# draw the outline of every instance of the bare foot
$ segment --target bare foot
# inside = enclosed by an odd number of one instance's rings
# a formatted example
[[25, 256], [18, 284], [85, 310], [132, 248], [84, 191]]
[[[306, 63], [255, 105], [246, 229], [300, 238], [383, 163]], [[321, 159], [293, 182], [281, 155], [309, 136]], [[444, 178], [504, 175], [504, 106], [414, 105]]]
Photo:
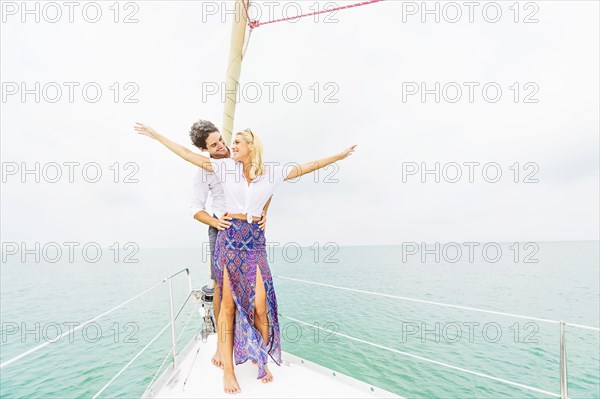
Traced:
[[241, 390], [236, 378], [234, 371], [230, 371], [232, 372], [224, 372], [224, 378], [223, 376], [224, 386], [224, 392], [226, 393], [233, 394], [241, 392]]
[[267, 375], [260, 380], [264, 383], [268, 383], [273, 381], [273, 376], [269, 369], [268, 368], [268, 367], [265, 363], [265, 370], [267, 374]]
[[223, 367], [224, 367], [220, 357], [220, 353], [218, 349], [217, 349], [214, 356], [212, 358], [212, 362], [215, 366], [220, 368], [223, 369]]

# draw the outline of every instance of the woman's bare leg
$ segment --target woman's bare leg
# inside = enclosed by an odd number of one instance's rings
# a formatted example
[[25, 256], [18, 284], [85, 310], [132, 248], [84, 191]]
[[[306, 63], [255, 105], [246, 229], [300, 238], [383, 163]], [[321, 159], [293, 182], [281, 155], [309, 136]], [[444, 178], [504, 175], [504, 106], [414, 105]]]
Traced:
[[[215, 322], [217, 333], [219, 329], [219, 316], [221, 299], [220, 298], [220, 289], [217, 280], [214, 280], [213, 308], [214, 310]], [[220, 339], [217, 339], [217, 348], [215, 353], [211, 360], [213, 364], [218, 367], [223, 368], [223, 364], [221, 360], [220, 347]]]
[[224, 371], [224, 392], [232, 394], [241, 392], [241, 391], [234, 372], [233, 355], [233, 340], [235, 308], [235, 303], [231, 292], [227, 270], [225, 265], [223, 273], [223, 296], [220, 310], [220, 314], [218, 319], [220, 324], [218, 328], [219, 345], [222, 356], [223, 367]]
[[[260, 268], [257, 266], [256, 270], [255, 301], [254, 326], [259, 330], [265, 344], [267, 344], [269, 335], [269, 327], [267, 314], [266, 293]], [[263, 383], [267, 383], [273, 381], [273, 376], [265, 363], [265, 370], [267, 375], [261, 379]]]

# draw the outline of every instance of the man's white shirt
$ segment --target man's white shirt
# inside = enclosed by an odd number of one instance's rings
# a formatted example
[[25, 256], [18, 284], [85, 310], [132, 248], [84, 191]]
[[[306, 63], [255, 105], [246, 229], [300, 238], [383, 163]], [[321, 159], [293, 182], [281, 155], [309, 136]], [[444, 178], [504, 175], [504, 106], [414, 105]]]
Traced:
[[220, 218], [226, 212], [226, 207], [224, 191], [218, 176], [214, 172], [209, 172], [202, 168], [198, 168], [193, 179], [192, 198], [190, 204], [190, 211], [193, 218], [199, 211], [205, 211], [212, 216], [213, 214]]

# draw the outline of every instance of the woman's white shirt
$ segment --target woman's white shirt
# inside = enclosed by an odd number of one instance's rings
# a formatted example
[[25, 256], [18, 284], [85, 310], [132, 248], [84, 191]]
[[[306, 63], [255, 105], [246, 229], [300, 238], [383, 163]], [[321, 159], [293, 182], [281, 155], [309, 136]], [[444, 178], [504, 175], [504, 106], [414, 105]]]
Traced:
[[249, 184], [243, 174], [243, 164], [231, 158], [211, 159], [210, 161], [213, 167], [214, 172], [221, 182], [224, 191], [225, 197], [226, 208], [229, 213], [242, 213], [248, 215], [248, 222], [252, 222], [252, 216], [261, 217], [264, 206], [275, 190], [285, 179], [285, 169], [282, 165], [265, 164], [265, 174], [256, 178]]

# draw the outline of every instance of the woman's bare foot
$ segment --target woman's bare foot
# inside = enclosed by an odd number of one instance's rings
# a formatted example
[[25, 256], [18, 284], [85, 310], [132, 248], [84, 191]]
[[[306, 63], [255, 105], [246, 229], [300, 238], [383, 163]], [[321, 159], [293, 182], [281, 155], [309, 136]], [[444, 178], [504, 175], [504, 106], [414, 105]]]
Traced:
[[265, 370], [267, 374], [267, 375], [260, 380], [264, 383], [268, 383], [273, 381], [273, 376], [269, 369], [268, 368], [268, 367], [265, 363]]
[[224, 372], [224, 378], [223, 376], [224, 386], [224, 392], [226, 393], [233, 394], [241, 392], [241, 390], [236, 378], [234, 371], [230, 371], [232, 372]]
[[220, 357], [220, 353], [218, 349], [217, 349], [214, 356], [212, 358], [212, 362], [215, 366], [220, 368], [223, 369], [223, 367], [224, 367]]

